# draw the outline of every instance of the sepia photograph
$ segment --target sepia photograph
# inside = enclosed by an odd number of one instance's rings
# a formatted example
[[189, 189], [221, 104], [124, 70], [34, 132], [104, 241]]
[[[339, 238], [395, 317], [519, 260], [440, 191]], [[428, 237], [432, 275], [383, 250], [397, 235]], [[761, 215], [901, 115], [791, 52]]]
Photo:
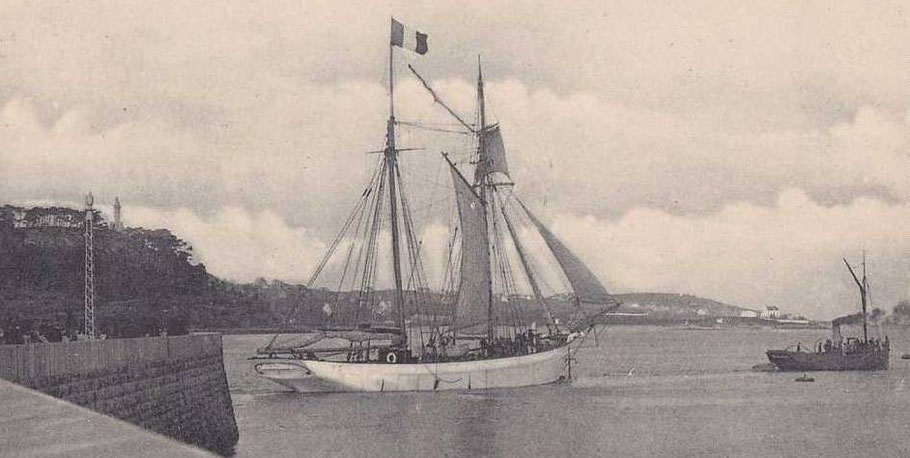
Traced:
[[509, 457], [904, 456], [910, 448], [910, 179], [910, 2], [658, 0], [271, 1], [123, 1], [63, 2], [4, 0], [0, 5], [0, 456], [31, 457]]

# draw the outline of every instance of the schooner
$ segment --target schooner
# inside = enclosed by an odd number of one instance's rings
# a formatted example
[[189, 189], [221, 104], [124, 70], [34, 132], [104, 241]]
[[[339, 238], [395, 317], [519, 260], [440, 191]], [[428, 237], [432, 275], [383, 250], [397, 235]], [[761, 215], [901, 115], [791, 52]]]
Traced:
[[[298, 391], [420, 391], [514, 387], [547, 384], [570, 378], [572, 355], [599, 317], [618, 306], [592, 271], [515, 196], [500, 125], [487, 121], [483, 75], [478, 61], [476, 93], [476, 119], [471, 124], [449, 107], [411, 65], [409, 69], [438, 104], [457, 121], [461, 132], [473, 138], [474, 151], [467, 163], [473, 173], [464, 173], [450, 154], [441, 154], [449, 175], [458, 219], [449, 248], [446, 281], [450, 294], [429, 292], [408, 196], [403, 185], [399, 154], [406, 150], [396, 145], [397, 127], [404, 125], [417, 126], [395, 119], [394, 48], [407, 48], [421, 55], [427, 52], [427, 35], [407, 29], [393, 18], [389, 51], [389, 114], [382, 156], [357, 204], [307, 284], [311, 288], [338, 250], [345, 260], [335, 298], [349, 305], [349, 325], [321, 328], [303, 342], [288, 345], [278, 343], [278, 335], [257, 352], [256, 371], [262, 376]], [[529, 232], [535, 233], [570, 292], [560, 297], [545, 295], [532, 250], [524, 241]], [[381, 237], [390, 236], [392, 291], [377, 291], [375, 284], [383, 251], [378, 249]], [[406, 319], [406, 311], [430, 310], [436, 301], [435, 311], [449, 311], [440, 318]], [[521, 315], [533, 306], [545, 324], [539, 328]], [[571, 310], [561, 321], [552, 310], [559, 300]], [[377, 323], [375, 318], [388, 310], [394, 314], [394, 325]], [[527, 286], [531, 294], [517, 295], [518, 284]], [[327, 302], [325, 312], [330, 315], [334, 310]], [[343, 242], [356, 236], [361, 242]], [[342, 292], [345, 282], [354, 286]]]

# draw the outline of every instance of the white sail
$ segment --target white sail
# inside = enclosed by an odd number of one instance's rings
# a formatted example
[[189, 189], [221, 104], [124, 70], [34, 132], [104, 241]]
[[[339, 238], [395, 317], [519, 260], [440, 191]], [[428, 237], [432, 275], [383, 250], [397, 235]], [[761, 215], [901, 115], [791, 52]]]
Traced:
[[482, 147], [480, 152], [480, 156], [475, 174], [475, 181], [479, 182], [479, 180], [491, 173], [498, 172], [507, 175], [509, 174], [504, 145], [501, 132], [498, 125], [495, 125], [486, 127], [482, 133], [483, 138], [481, 143]]
[[461, 247], [460, 285], [455, 310], [455, 327], [461, 329], [487, 323], [490, 297], [490, 259], [487, 235], [486, 210], [482, 200], [474, 191], [456, 168], [450, 163], [458, 210], [462, 238]]
[[612, 298], [601, 283], [585, 264], [544, 225], [519, 201], [556, 259], [570, 284], [576, 297], [583, 302], [598, 304], [612, 303]]

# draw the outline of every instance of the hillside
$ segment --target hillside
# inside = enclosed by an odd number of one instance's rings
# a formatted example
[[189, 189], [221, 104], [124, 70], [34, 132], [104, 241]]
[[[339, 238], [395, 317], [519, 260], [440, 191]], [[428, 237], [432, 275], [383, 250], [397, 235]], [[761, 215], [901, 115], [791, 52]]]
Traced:
[[[161, 332], [182, 333], [189, 329], [241, 329], [282, 327], [287, 319], [296, 327], [327, 326], [363, 321], [357, 310], [358, 297], [353, 293], [336, 293], [323, 289], [308, 290], [302, 286], [261, 279], [251, 284], [238, 284], [221, 280], [207, 273], [205, 266], [194, 260], [191, 246], [168, 231], [137, 228], [114, 229], [99, 213], [95, 216], [96, 325], [101, 333], [113, 336], [155, 335]], [[0, 206], [0, 326], [7, 335], [19, 335], [25, 330], [38, 329], [45, 335], [73, 333], [82, 328], [84, 264], [83, 211], [64, 208], [26, 208]], [[746, 309], [695, 296], [663, 293], [630, 293], [615, 296], [622, 303], [621, 312], [647, 314], [647, 323], [673, 323], [695, 319], [717, 317], [737, 317]], [[405, 315], [429, 317], [445, 315], [450, 309], [442, 295], [429, 295], [429, 303], [418, 307], [409, 301]], [[565, 298], [554, 297], [547, 300], [558, 317], [569, 315], [575, 310]], [[545, 318], [538, 306], [526, 298], [519, 300], [528, 320], [539, 322]], [[391, 291], [375, 291], [375, 304], [393, 302]], [[372, 316], [374, 322], [392, 323], [394, 317], [390, 312]]]
[[[83, 212], [59, 207], [26, 209], [6, 206], [0, 208], [0, 322], [4, 329], [55, 328], [59, 331], [80, 329], [83, 320], [84, 258]], [[192, 251], [189, 245], [166, 230], [148, 230], [137, 228], [115, 230], [96, 213], [94, 232], [97, 311], [99, 332], [115, 335], [155, 334], [163, 328], [186, 328], [178, 322], [186, 319], [183, 304], [188, 297], [198, 297], [205, 294], [211, 279], [203, 265], [192, 263]], [[52, 335], [55, 329], [46, 329]]]
[[[117, 230], [97, 211], [94, 218], [95, 276], [95, 306], [96, 328], [100, 334], [126, 337], [185, 333], [189, 329], [279, 328], [287, 316], [304, 325], [322, 325], [333, 321], [322, 312], [323, 304], [330, 300], [325, 292], [316, 290], [309, 293], [303, 286], [260, 280], [250, 284], [237, 284], [219, 279], [209, 274], [204, 265], [194, 260], [191, 246], [165, 229], [122, 228]], [[0, 213], [0, 341], [15, 343], [22, 342], [22, 335], [36, 330], [51, 340], [59, 340], [63, 334], [71, 336], [83, 329], [84, 277], [84, 211], [58, 207], [25, 208], [2, 205]]]
[[652, 314], [689, 314], [719, 317], [740, 317], [742, 313], [752, 310], [708, 299], [686, 294], [660, 293], [628, 293], [613, 296], [623, 304], [623, 309], [628, 309], [640, 311], [646, 311]]

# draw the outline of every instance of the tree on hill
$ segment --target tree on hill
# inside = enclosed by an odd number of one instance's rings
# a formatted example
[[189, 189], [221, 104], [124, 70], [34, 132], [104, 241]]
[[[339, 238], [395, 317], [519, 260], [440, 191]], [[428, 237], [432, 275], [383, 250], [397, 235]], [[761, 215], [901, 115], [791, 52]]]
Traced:
[[[194, 263], [190, 245], [165, 229], [149, 230], [138, 228], [114, 230], [97, 213], [94, 226], [96, 317], [104, 319], [100, 328], [115, 334], [143, 335], [154, 333], [168, 327], [178, 331], [186, 329], [189, 304], [198, 302], [184, 298], [205, 296], [211, 279], [203, 264]], [[72, 316], [82, 316], [84, 278], [84, 211], [63, 208], [36, 208], [28, 209], [6, 206], [0, 209], [0, 327], [11, 321], [71, 327]]]
[[877, 322], [885, 318], [886, 312], [879, 308], [873, 308], [869, 314], [867, 319], [871, 322]]
[[894, 308], [888, 322], [892, 324], [905, 325], [910, 324], [910, 300], [905, 299], [898, 302], [898, 303]]

